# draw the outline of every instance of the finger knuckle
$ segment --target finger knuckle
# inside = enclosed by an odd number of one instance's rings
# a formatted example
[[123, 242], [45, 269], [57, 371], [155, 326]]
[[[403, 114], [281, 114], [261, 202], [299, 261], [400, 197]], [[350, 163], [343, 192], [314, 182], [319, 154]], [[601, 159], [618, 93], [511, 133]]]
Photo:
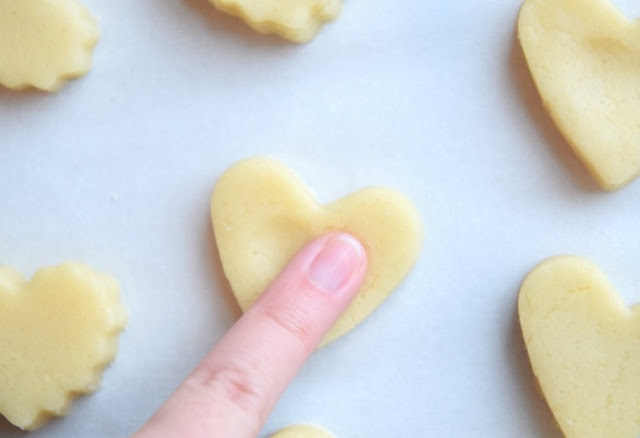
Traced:
[[265, 389], [257, 381], [255, 374], [246, 369], [239, 367], [228, 366], [226, 367], [205, 371], [202, 377], [204, 386], [208, 387], [241, 410], [250, 414], [262, 415], [268, 404], [268, 398]]
[[265, 317], [273, 323], [281, 328], [293, 339], [302, 346], [307, 346], [312, 342], [313, 336], [313, 330], [309, 323], [309, 319], [306, 314], [299, 309], [293, 309], [284, 313], [281, 309], [270, 307], [265, 310]]

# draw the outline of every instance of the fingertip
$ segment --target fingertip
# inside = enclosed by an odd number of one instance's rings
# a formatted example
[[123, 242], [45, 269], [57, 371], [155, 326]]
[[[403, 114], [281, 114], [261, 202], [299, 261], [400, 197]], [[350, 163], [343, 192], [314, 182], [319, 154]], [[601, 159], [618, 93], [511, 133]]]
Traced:
[[333, 232], [321, 237], [321, 248], [308, 266], [307, 274], [311, 282], [319, 289], [328, 293], [338, 292], [360, 282], [366, 270], [367, 256], [364, 246], [355, 236], [344, 232]]

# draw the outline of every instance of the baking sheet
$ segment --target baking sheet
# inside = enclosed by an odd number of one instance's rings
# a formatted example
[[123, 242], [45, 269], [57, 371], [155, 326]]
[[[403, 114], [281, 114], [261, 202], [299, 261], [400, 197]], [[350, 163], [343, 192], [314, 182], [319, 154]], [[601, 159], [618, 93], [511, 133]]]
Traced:
[[[302, 46], [255, 34], [239, 21], [216, 11], [203, 0], [86, 1], [102, 27], [91, 75], [74, 81], [56, 95], [0, 91], [0, 259], [30, 276], [40, 267], [75, 259], [118, 278], [131, 317], [116, 362], [106, 370], [100, 392], [76, 400], [68, 417], [51, 423], [29, 437], [116, 437], [128, 435], [140, 427], [240, 314], [221, 272], [209, 219], [209, 198], [216, 179], [231, 163], [248, 156], [269, 155], [295, 168], [324, 203], [371, 184], [392, 187], [412, 198], [423, 216], [426, 233], [424, 250], [413, 272], [381, 308], [348, 335], [314, 355], [282, 398], [261, 436], [293, 423], [312, 422], [332, 430], [338, 437], [561, 437], [545, 404], [537, 394], [519, 330], [515, 305], [519, 285], [528, 270], [547, 256], [568, 253], [589, 257], [601, 266], [629, 304], [640, 301], [640, 181], [612, 194], [601, 192], [544, 113], [514, 35], [520, 1], [392, 2], [346, 0], [341, 16], [310, 43]], [[0, 437], [27, 436], [0, 419]], [[627, 12], [640, 14], [640, 8], [630, 1], [616, 1]]]

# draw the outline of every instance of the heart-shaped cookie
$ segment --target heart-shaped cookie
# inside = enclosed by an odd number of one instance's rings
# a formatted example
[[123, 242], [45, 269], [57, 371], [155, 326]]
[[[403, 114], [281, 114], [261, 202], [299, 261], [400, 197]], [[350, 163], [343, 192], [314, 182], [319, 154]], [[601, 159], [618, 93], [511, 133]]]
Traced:
[[83, 75], [90, 70], [92, 63], [92, 51], [98, 40], [98, 31], [97, 24], [86, 8], [75, 0], [0, 0], [0, 84], [10, 88], [19, 89], [31, 86], [48, 91], [56, 91], [70, 78]]
[[226, 13], [240, 18], [256, 31], [263, 34], [275, 34], [295, 42], [306, 42], [314, 38], [323, 24], [337, 17], [341, 8], [341, 0], [210, 0], [216, 8]]
[[339, 230], [351, 233], [363, 243], [368, 255], [368, 270], [363, 286], [351, 305], [326, 336], [322, 344], [330, 342], [353, 328], [375, 309], [398, 285], [416, 261], [422, 243], [422, 229], [420, 217], [413, 204], [397, 192], [381, 188], [365, 189], [326, 206], [320, 206], [295, 173], [277, 161], [265, 158], [253, 158], [234, 165], [222, 175], [216, 185], [211, 202], [212, 222], [224, 272], [242, 309], [246, 310], [301, 248], [315, 237], [332, 230]]
[[275, 433], [271, 438], [335, 438], [333, 434], [317, 426], [302, 424], [298, 425], [290, 426]]
[[522, 285], [519, 296], [519, 314], [522, 331], [533, 369], [543, 394], [564, 434], [570, 438], [637, 438], [640, 433], [640, 308], [628, 309], [605, 276], [593, 263], [579, 257], [561, 256], [545, 261], [530, 272]]
[[65, 414], [73, 397], [80, 393], [90, 393], [98, 388], [103, 368], [114, 359], [117, 351], [118, 336], [127, 322], [127, 313], [120, 303], [118, 287], [115, 280], [97, 273], [85, 266], [77, 264], [65, 264], [57, 267], [40, 269], [28, 283], [16, 271], [7, 267], [0, 267], [0, 413], [16, 426], [31, 430], [42, 426], [50, 416]]
[[521, 9], [518, 24], [518, 36], [530, 70], [545, 107], [562, 134], [604, 189], [613, 190], [628, 183], [640, 174], [640, 42], [640, 21], [631, 21], [606, 0], [525, 0]]

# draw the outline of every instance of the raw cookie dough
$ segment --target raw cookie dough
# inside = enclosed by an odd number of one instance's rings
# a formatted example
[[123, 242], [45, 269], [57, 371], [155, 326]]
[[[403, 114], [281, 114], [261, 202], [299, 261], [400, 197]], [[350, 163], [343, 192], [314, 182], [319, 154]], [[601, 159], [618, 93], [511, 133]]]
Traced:
[[76, 394], [94, 392], [99, 386], [102, 371], [116, 356], [119, 335], [127, 322], [127, 313], [120, 302], [118, 284], [111, 278], [97, 273], [85, 266], [77, 264], [64, 264], [57, 267], [40, 269], [28, 283], [17, 271], [7, 267], [0, 267], [0, 414], [20, 428], [32, 430], [42, 426], [51, 415], [64, 415]]
[[545, 107], [564, 137], [605, 190], [614, 190], [630, 182], [640, 174], [640, 36], [640, 21], [628, 19], [607, 0], [525, 0], [520, 12], [518, 24], [518, 36], [531, 72]]
[[74, 0], [0, 0], [0, 84], [12, 89], [22, 89], [31, 86], [48, 91], [56, 91], [70, 78], [83, 75], [90, 70], [92, 63], [92, 51], [97, 43], [99, 34], [96, 22], [85, 7]]
[[399, 284], [414, 264], [420, 251], [422, 239], [422, 226], [418, 212], [410, 201], [397, 192], [382, 188], [367, 188], [325, 206], [320, 206], [295, 173], [279, 162], [265, 158], [253, 158], [234, 165], [222, 175], [216, 185], [211, 202], [212, 222], [224, 272], [242, 309], [246, 310], [301, 248], [314, 238], [331, 230], [347, 231], [361, 240], [368, 254], [368, 272], [359, 294], [323, 340], [322, 345], [329, 343], [353, 328], [377, 307]]
[[242, 19], [257, 32], [264, 34], [275, 34], [295, 42], [306, 42], [314, 38], [323, 24], [337, 17], [341, 8], [341, 0], [210, 0], [219, 10]]
[[533, 369], [545, 397], [560, 427], [568, 438], [637, 438], [640, 434], [640, 311], [638, 307], [628, 309], [605, 276], [593, 263], [579, 257], [561, 256], [545, 261], [530, 272], [522, 285], [519, 296], [519, 314], [522, 331]]
[[310, 425], [296, 425], [285, 428], [275, 434], [270, 438], [335, 438], [335, 436], [327, 431], [319, 427]]

